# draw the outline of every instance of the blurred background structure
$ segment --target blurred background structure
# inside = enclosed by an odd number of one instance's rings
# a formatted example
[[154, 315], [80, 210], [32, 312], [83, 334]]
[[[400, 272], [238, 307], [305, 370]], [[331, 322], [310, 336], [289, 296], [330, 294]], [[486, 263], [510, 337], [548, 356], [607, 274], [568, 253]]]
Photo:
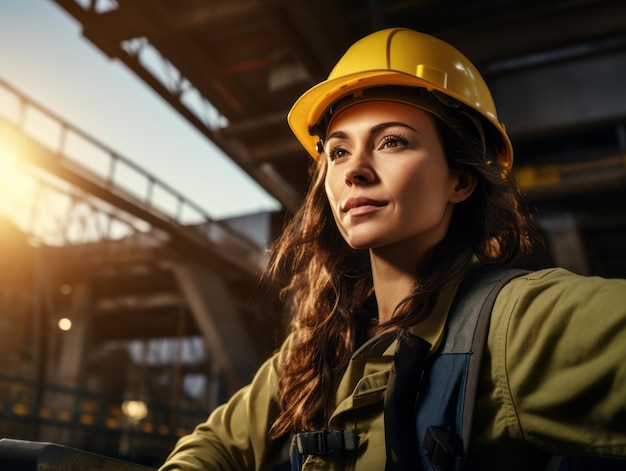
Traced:
[[123, 155], [95, 137], [98, 129], [84, 129], [43, 106], [19, 85], [0, 79], [0, 405], [0, 436], [60, 443], [153, 466], [160, 464], [179, 436], [187, 432], [252, 375], [258, 365], [279, 343], [284, 319], [276, 288], [260, 278], [267, 246], [298, 207], [307, 188], [309, 159], [288, 129], [285, 118], [289, 107], [304, 90], [323, 79], [349, 44], [368, 33], [389, 26], [405, 26], [436, 35], [460, 48], [483, 72], [516, 149], [515, 170], [546, 244], [522, 264], [532, 269], [557, 264], [583, 274], [626, 278], [626, 3], [606, 0], [501, 0], [466, 2], [451, 0], [236, 0], [45, 0], [81, 27], [82, 38], [132, 73], [278, 202], [275, 208], [224, 218], [210, 217], [213, 201], [191, 201], [183, 190], [155, 173], [140, 155]]

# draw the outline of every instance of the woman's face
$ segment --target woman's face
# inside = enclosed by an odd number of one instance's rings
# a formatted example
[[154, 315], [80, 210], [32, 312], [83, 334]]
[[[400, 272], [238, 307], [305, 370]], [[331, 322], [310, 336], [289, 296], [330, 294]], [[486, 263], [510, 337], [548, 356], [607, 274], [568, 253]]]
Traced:
[[325, 189], [337, 225], [347, 244], [356, 249], [372, 249], [395, 246], [401, 247], [403, 251], [412, 250], [422, 253], [431, 248], [444, 237], [449, 225], [454, 204], [461, 201], [472, 193], [466, 191], [457, 171], [450, 171], [433, 121], [429, 114], [415, 107], [401, 103], [377, 101], [356, 104], [339, 113], [329, 127], [325, 144], [325, 156], [328, 160]]

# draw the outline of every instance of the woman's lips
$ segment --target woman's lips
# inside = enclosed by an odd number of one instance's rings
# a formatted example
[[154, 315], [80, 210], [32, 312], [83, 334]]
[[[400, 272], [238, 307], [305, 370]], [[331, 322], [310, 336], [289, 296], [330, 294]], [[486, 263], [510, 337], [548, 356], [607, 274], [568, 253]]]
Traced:
[[347, 213], [353, 216], [358, 216], [368, 214], [378, 210], [387, 204], [384, 202], [364, 197], [352, 197], [345, 201], [342, 206], [342, 210]]

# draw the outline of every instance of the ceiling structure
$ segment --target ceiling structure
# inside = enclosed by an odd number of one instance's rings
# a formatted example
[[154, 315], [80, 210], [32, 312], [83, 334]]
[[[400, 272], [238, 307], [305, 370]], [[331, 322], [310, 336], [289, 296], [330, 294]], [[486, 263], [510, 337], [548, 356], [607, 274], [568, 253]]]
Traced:
[[307, 188], [309, 159], [289, 130], [285, 118], [291, 105], [303, 91], [324, 78], [350, 43], [375, 30], [393, 26], [405, 26], [438, 36], [456, 46], [478, 66], [492, 89], [501, 119], [505, 122], [516, 150], [516, 164], [519, 180], [531, 203], [537, 208], [537, 223], [548, 241], [545, 251], [537, 255], [536, 265], [561, 264], [581, 272], [626, 277], [626, 59], [626, 2], [606, 0], [359, 0], [123, 0], [97, 1], [53, 0], [82, 24], [84, 36], [111, 57], [123, 62], [282, 203], [288, 216], [297, 209]]

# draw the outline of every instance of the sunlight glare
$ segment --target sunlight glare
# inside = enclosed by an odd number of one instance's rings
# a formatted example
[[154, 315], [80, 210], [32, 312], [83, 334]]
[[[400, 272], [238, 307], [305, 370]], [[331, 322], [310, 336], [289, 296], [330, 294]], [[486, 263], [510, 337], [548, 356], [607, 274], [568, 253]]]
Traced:
[[4, 186], [5, 181], [10, 181], [11, 177], [14, 172], [15, 167], [17, 158], [16, 153], [9, 143], [4, 141], [0, 141], [0, 184], [3, 186], [0, 186], [0, 192]]
[[33, 183], [32, 179], [26, 176], [22, 167], [23, 160], [17, 146], [11, 140], [2, 140], [0, 143], [0, 213], [6, 216], [23, 229], [26, 218], [28, 214], [27, 209], [31, 203], [33, 187]]

